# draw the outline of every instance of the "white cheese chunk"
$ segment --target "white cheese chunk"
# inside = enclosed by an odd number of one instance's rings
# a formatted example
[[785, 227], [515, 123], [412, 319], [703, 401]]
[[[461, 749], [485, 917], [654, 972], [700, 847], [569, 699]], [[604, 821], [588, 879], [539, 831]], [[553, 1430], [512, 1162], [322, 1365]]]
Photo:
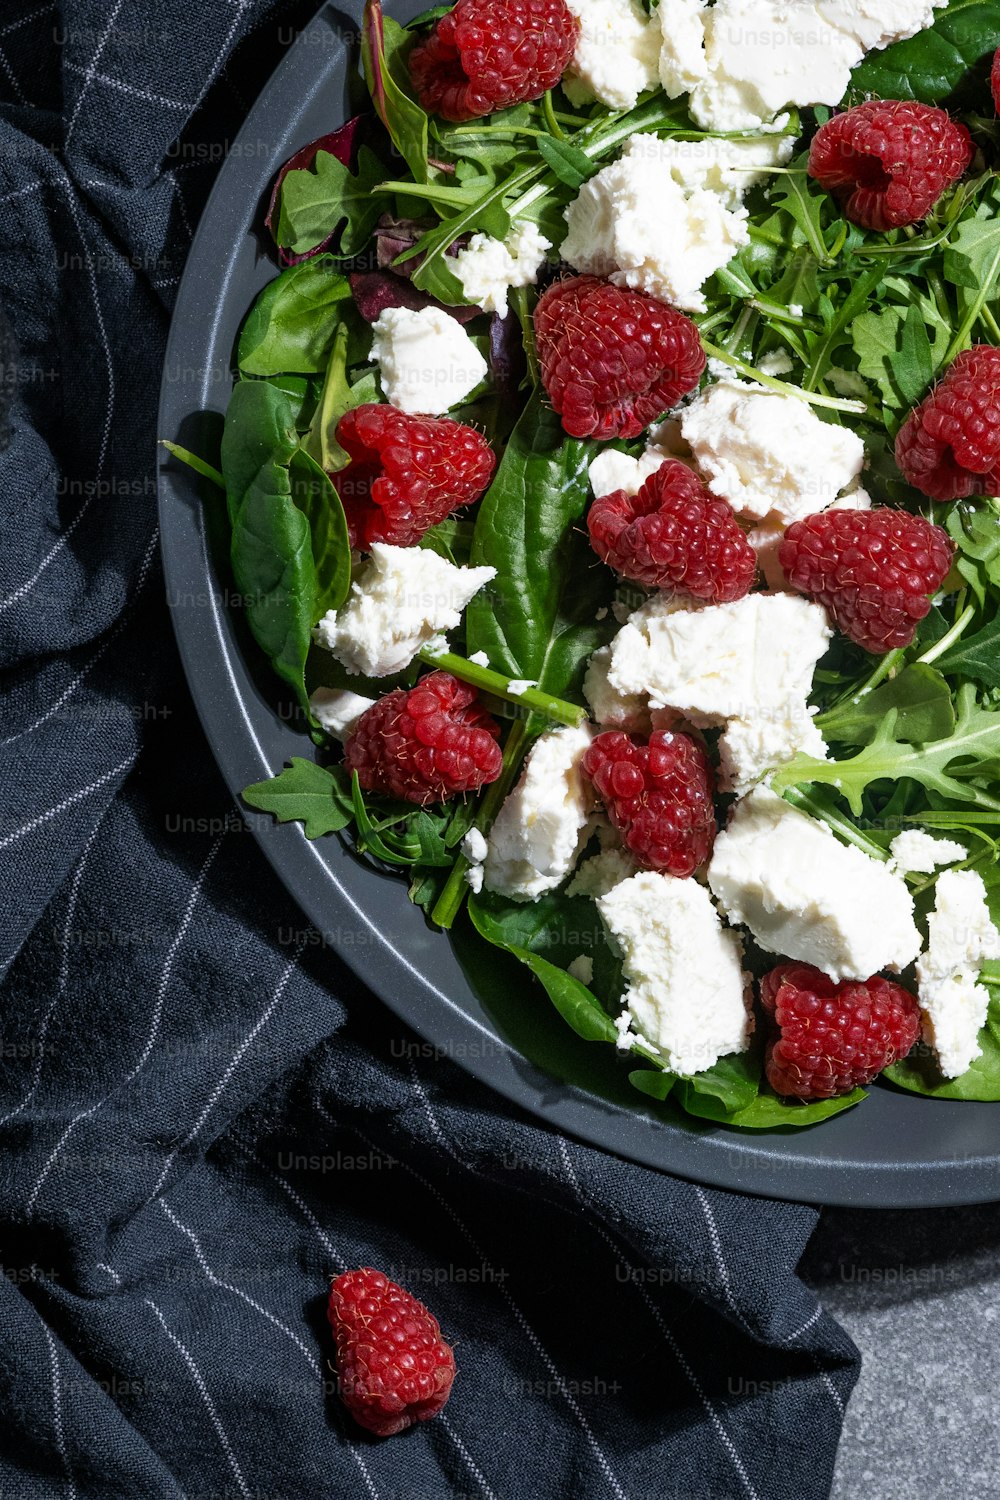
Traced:
[[588, 955], [580, 955], [567, 966], [567, 972], [572, 976], [588, 987], [592, 984], [594, 966], [592, 957]]
[[728, 604], [706, 605], [660, 593], [655, 595], [631, 615], [611, 644], [607, 672], [607, 687], [628, 699], [644, 694], [653, 709], [674, 708], [701, 726], [719, 724], [731, 718], [753, 718], [768, 710], [808, 696], [816, 663], [824, 653], [833, 635], [823, 608], [799, 596], [757, 593]]
[[820, 760], [828, 759], [826, 743], [804, 698], [797, 698], [772, 707], [762, 707], [750, 718], [731, 718], [719, 740], [720, 784], [723, 790], [743, 796], [770, 771], [801, 753]]
[[486, 837], [478, 828], [473, 827], [468, 830], [461, 842], [461, 849], [466, 859], [472, 864], [480, 864], [484, 862], [488, 851], [488, 845]]
[[458, 321], [442, 309], [429, 307], [418, 310], [392, 306], [384, 310], [373, 325], [372, 357], [378, 365], [383, 392], [392, 405], [409, 414], [442, 414], [465, 399], [483, 380], [487, 373], [486, 361]]
[[936, 838], [919, 829], [910, 829], [900, 833], [890, 844], [891, 866], [901, 873], [932, 873], [936, 868], [968, 859], [968, 852], [964, 846], [956, 841]]
[[745, 140], [710, 137], [694, 140], [671, 138], [657, 143], [659, 160], [668, 168], [673, 178], [689, 193], [701, 189], [716, 193], [727, 209], [737, 210], [749, 189], [769, 177], [769, 169], [787, 163], [795, 151], [796, 139], [779, 131], [788, 123], [785, 115], [776, 124], [779, 128]]
[[762, 949], [818, 967], [834, 980], [867, 979], [884, 968], [904, 968], [918, 953], [921, 940], [913, 919], [913, 902], [904, 880], [854, 846], [840, 844], [826, 825], [790, 806], [766, 787], [759, 787], [736, 805], [728, 828], [718, 836], [708, 870], [708, 882], [728, 920], [746, 924]]
[[649, 17], [638, 0], [568, 0], [569, 9], [580, 22], [580, 31], [572, 63], [563, 83], [571, 97], [595, 97], [614, 111], [634, 108], [640, 94], [657, 85], [661, 34], [658, 19]]
[[976, 982], [983, 962], [1000, 958], [1000, 933], [991, 918], [983, 879], [975, 871], [943, 871], [935, 885], [935, 907], [928, 919], [928, 946], [916, 964], [919, 999], [923, 1015], [925, 1038], [935, 1050], [944, 1077], [959, 1077], [982, 1053], [977, 1037], [986, 1021], [989, 1002], [988, 990]]
[[605, 849], [583, 861], [578, 868], [567, 890], [567, 894], [574, 896], [584, 896], [596, 899], [605, 895], [622, 882], [635, 874], [637, 868], [634, 860], [624, 847], [614, 847]]
[[719, 0], [710, 8], [693, 0], [665, 0], [659, 8], [663, 37], [659, 65], [662, 84], [670, 97], [690, 91], [689, 107], [695, 120], [705, 129], [724, 131], [752, 129], [787, 106], [836, 105], [848, 89], [851, 73], [867, 52], [890, 44], [926, 28], [946, 0]]
[[517, 784], [505, 800], [489, 834], [485, 870], [485, 887], [514, 900], [531, 901], [558, 885], [571, 870], [587, 839], [594, 796], [582, 772], [582, 761], [594, 735], [591, 725], [545, 730], [530, 751]]
[[630, 138], [621, 157], [585, 183], [566, 211], [568, 231], [560, 251], [563, 258], [581, 272], [610, 277], [615, 284], [641, 290], [686, 311], [704, 311], [706, 304], [702, 288], [706, 280], [729, 261], [748, 240], [746, 210], [727, 210], [718, 194], [700, 188], [688, 194], [672, 174], [666, 143], [641, 133]]
[[434, 641], [440, 632], [456, 628], [470, 599], [497, 574], [493, 567], [460, 568], [429, 550], [417, 547], [402, 548], [376, 542], [352, 584], [348, 600], [339, 610], [328, 612], [315, 628], [314, 637], [318, 644], [329, 651], [351, 672], [373, 677], [388, 676], [403, 670], [420, 650]]
[[310, 708], [316, 720], [324, 730], [332, 736], [344, 740], [349, 736], [360, 718], [377, 700], [350, 691], [319, 687], [310, 697]]
[[551, 243], [541, 233], [535, 224], [522, 220], [516, 222], [504, 241], [479, 233], [474, 234], [467, 247], [456, 256], [451, 267], [461, 283], [468, 302], [506, 318], [508, 310], [508, 293], [510, 289], [534, 284]]
[[595, 497], [601, 497], [622, 489], [630, 496], [636, 495], [646, 480], [668, 460], [674, 460], [684, 463], [690, 468], [694, 467], [689, 449], [681, 437], [679, 421], [668, 419], [648, 430], [645, 450], [635, 458], [610, 447], [603, 448], [591, 463], [588, 470], [588, 478]]
[[595, 722], [603, 728], [624, 730], [628, 732], [649, 733], [651, 726], [647, 696], [642, 693], [623, 693], [611, 687], [608, 678], [612, 652], [611, 646], [603, 646], [591, 656], [583, 683], [583, 692]]
[[597, 901], [612, 943], [622, 955], [627, 990], [624, 999], [631, 1029], [662, 1053], [667, 1068], [687, 1077], [712, 1067], [720, 1057], [747, 1049], [752, 1029], [747, 980], [742, 970], [742, 946], [737, 933], [724, 928], [707, 890], [697, 882], [646, 871], [626, 879]]
[[680, 428], [711, 491], [729, 502], [737, 513], [760, 521], [768, 518], [783, 526], [830, 507], [841, 492], [858, 480], [865, 459], [863, 440], [849, 429], [822, 421], [805, 401], [732, 380], [723, 380], [707, 387], [682, 413]]

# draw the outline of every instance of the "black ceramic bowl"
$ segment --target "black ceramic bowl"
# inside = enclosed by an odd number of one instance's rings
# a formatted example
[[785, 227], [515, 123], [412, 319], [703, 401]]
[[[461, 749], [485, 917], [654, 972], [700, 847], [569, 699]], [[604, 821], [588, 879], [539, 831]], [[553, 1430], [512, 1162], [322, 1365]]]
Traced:
[[[561, 1129], [627, 1157], [700, 1181], [766, 1195], [854, 1206], [930, 1206], [1000, 1199], [1000, 1110], [990, 1104], [933, 1101], [878, 1085], [862, 1106], [812, 1128], [762, 1133], [734, 1132], [675, 1115], [635, 1094], [613, 1049], [577, 1040], [520, 967], [490, 953], [489, 985], [471, 982], [465, 964], [475, 936], [459, 930], [452, 938], [436, 933], [407, 899], [404, 883], [361, 864], [335, 836], [308, 843], [298, 825], [278, 827], [259, 815], [251, 821], [264, 853], [310, 920], [388, 1005], [432, 1044], [494, 1089]], [[277, 271], [260, 228], [269, 185], [277, 168], [297, 149], [345, 120], [356, 85], [360, 2], [354, 15], [325, 6], [281, 62], [231, 148], [196, 235], [178, 296], [166, 358], [160, 409], [160, 434], [212, 455], [231, 388], [230, 363], [236, 335], [250, 302]], [[279, 770], [289, 755], [312, 755], [310, 739], [281, 711], [280, 690], [263, 666], [238, 614], [229, 604], [226, 551], [194, 476], [165, 457], [161, 464], [159, 498], [168, 597], [188, 680], [210, 743], [232, 793]], [[403, 21], [420, 12], [422, 0], [399, 0], [393, 11]]]

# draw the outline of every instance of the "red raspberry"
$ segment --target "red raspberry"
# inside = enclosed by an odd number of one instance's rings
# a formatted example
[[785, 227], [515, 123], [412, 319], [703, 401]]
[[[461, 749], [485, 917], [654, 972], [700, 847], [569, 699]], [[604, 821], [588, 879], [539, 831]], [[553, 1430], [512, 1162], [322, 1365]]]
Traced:
[[925, 218], [947, 187], [963, 175], [972, 160], [973, 150], [968, 128], [953, 121], [945, 111], [916, 101], [869, 101], [832, 117], [814, 136], [808, 161], [808, 173], [841, 201], [847, 218], [865, 229], [884, 231], [915, 223]]
[[960, 354], [934, 389], [908, 417], [897, 435], [895, 454], [897, 464], [909, 483], [935, 500], [949, 501], [975, 494], [1000, 495], [1000, 348], [978, 344]]
[[652, 589], [676, 589], [702, 600], [723, 604], [743, 597], [751, 588], [756, 573], [756, 556], [728, 503], [711, 495], [690, 468], [678, 460], [668, 460], [646, 480], [634, 498], [620, 490], [594, 500], [587, 517], [591, 543], [598, 556], [623, 576]]
[[443, 1339], [438, 1322], [419, 1300], [374, 1269], [366, 1268], [344, 1272], [331, 1283], [327, 1314], [336, 1339], [336, 1362], [340, 1396], [359, 1425], [379, 1436], [393, 1435], [436, 1415], [448, 1400], [455, 1374], [455, 1358], [451, 1346]]
[[497, 741], [501, 728], [478, 703], [475, 691], [446, 672], [436, 671], [422, 678], [414, 688], [394, 690], [377, 701], [358, 721], [345, 743], [345, 765], [357, 773], [363, 790], [383, 793], [421, 805], [446, 800], [462, 792], [473, 791], [497, 779], [503, 758]]
[[768, 1041], [765, 1059], [766, 1076], [775, 1093], [805, 1100], [833, 1098], [870, 1083], [877, 1074], [908, 1054], [919, 1036], [921, 1021], [918, 1003], [907, 990], [881, 977], [837, 983], [812, 966], [788, 963], [778, 966], [763, 977], [760, 987], [761, 1002], [777, 1033]]
[[577, 276], [554, 283], [540, 297], [534, 315], [537, 353], [545, 389], [568, 435], [603, 439], [635, 437], [697, 385], [706, 362], [697, 328], [686, 316], [645, 293], [617, 287], [594, 276]]
[[607, 732], [597, 735], [584, 756], [583, 767], [603, 802], [609, 817], [642, 867], [679, 877], [688, 877], [707, 860], [713, 846], [716, 830], [713, 801], [714, 777], [704, 748], [687, 734], [655, 730], [646, 744], [640, 737], [622, 732]]
[[994, 56], [991, 73], [991, 85], [994, 104], [999, 115], [1000, 113], [1000, 50], [999, 48]]
[[495, 457], [486, 440], [477, 431], [452, 419], [410, 415], [384, 404], [367, 404], [348, 411], [337, 424], [336, 439], [352, 460], [348, 466], [331, 477], [344, 506], [352, 547], [366, 549], [375, 541], [410, 547], [454, 510], [477, 501], [488, 485], [495, 467]]
[[580, 27], [564, 0], [459, 0], [452, 10], [438, 20], [431, 34], [411, 51], [409, 69], [423, 109], [455, 122], [473, 119], [537, 98], [557, 84], [573, 56]]
[[830, 510], [804, 518], [789, 527], [779, 546], [779, 563], [792, 586], [825, 606], [838, 628], [864, 649], [879, 655], [911, 644], [918, 622], [929, 613], [931, 595], [939, 588], [951, 566], [952, 545], [944, 530], [919, 516], [883, 507], [867, 512]]

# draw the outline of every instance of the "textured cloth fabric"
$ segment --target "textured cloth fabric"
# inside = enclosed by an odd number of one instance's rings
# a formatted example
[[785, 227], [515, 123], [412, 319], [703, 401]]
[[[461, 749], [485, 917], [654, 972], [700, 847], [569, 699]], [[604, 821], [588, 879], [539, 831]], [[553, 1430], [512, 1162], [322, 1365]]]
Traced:
[[[0, 469], [0, 661], [2, 665], [0, 1204], [0, 1495], [16, 1500], [370, 1497], [374, 1500], [613, 1498], [642, 1500], [810, 1500], [827, 1495], [842, 1413], [857, 1372], [857, 1352], [795, 1273], [816, 1213], [679, 1182], [564, 1138], [508, 1105], [410, 1035], [312, 932], [276, 883], [220, 780], [185, 693], [162, 591], [154, 495], [155, 410], [170, 306], [205, 191], [250, 102], [309, 11], [252, 0], [73, 0], [33, 6], [0, 17], [0, 399], [13, 401]], [[459, 1375], [443, 1416], [405, 1436], [378, 1443], [351, 1426], [336, 1398], [324, 1310], [328, 1276], [361, 1263], [379, 1266], [426, 1299], [457, 1348]]]

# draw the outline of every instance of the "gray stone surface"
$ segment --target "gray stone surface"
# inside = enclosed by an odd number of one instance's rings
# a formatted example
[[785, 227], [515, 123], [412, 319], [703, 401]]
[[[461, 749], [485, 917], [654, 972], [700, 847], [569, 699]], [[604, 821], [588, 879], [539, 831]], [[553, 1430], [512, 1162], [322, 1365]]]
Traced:
[[998, 1500], [1000, 1483], [1000, 1204], [965, 1209], [906, 1212], [826, 1210], [801, 1270], [862, 1351], [864, 1368], [848, 1409], [831, 1500]]

